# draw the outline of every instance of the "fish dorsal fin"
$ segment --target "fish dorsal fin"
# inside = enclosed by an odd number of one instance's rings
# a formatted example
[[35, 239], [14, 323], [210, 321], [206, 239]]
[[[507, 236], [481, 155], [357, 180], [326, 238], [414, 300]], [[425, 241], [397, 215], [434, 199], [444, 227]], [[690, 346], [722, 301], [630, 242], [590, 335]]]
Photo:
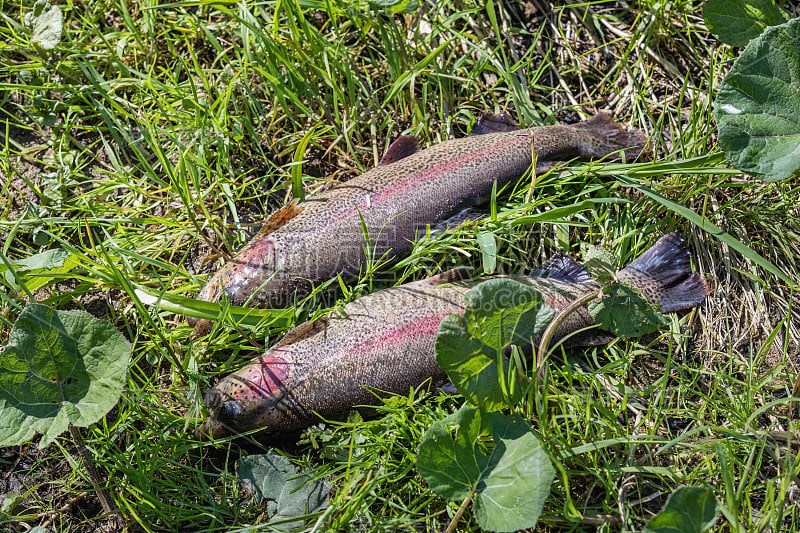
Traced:
[[445, 271], [425, 279], [418, 282], [430, 286], [437, 286], [450, 283], [453, 283], [471, 278], [473, 274], [473, 269], [469, 267], [458, 267]]
[[253, 240], [264, 237], [285, 225], [292, 219], [302, 212], [304, 208], [297, 206], [297, 200], [293, 199], [292, 201], [275, 212], [270, 216], [259, 231], [257, 235]]
[[406, 135], [398, 138], [391, 144], [379, 162], [379, 166], [384, 166], [393, 163], [416, 153], [419, 149], [419, 143], [416, 137], [411, 135]]
[[302, 339], [310, 337], [325, 329], [327, 325], [328, 321], [326, 317], [322, 317], [322, 318], [312, 321], [305, 322], [294, 328], [285, 334], [271, 349], [285, 346], [296, 343]]
[[540, 276], [564, 281], [574, 283], [583, 283], [591, 281], [591, 277], [584, 267], [576, 262], [573, 258], [568, 255], [561, 253], [554, 255], [544, 262], [541, 268], [537, 273]]
[[515, 131], [521, 129], [518, 123], [506, 114], [496, 114], [486, 113], [481, 115], [469, 135], [480, 135], [494, 133]]

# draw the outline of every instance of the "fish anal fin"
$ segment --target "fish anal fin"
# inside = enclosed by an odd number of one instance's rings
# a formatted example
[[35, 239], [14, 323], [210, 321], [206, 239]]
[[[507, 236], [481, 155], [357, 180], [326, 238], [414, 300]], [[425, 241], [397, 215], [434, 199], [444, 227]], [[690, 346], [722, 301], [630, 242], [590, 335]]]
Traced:
[[537, 161], [536, 166], [536, 174], [543, 174], [552, 170], [560, 166], [566, 166], [566, 163], [563, 161]]
[[469, 135], [480, 135], [494, 133], [515, 131], [521, 129], [518, 123], [506, 114], [499, 114], [485, 113], [479, 117], [478, 121], [471, 131]]
[[260, 229], [254, 240], [265, 237], [276, 230], [284, 226], [292, 219], [298, 215], [303, 211], [303, 208], [297, 205], [297, 200], [293, 198], [293, 200], [272, 214]]
[[482, 211], [470, 206], [463, 209], [454, 215], [437, 223], [431, 227], [431, 235], [436, 235], [462, 225], [462, 224], [475, 222], [484, 218], [487, 215]]
[[416, 137], [411, 135], [406, 135], [398, 138], [391, 144], [379, 162], [379, 166], [385, 166], [400, 160], [416, 153], [419, 149], [419, 143]]
[[574, 283], [583, 283], [593, 281], [587, 270], [570, 256], [562, 253], [557, 253], [549, 258], [543, 263], [541, 269], [535, 274], [539, 276]]
[[287, 332], [271, 349], [273, 349], [293, 344], [303, 339], [315, 335], [325, 329], [329, 320], [324, 317], [319, 319], [305, 322]]

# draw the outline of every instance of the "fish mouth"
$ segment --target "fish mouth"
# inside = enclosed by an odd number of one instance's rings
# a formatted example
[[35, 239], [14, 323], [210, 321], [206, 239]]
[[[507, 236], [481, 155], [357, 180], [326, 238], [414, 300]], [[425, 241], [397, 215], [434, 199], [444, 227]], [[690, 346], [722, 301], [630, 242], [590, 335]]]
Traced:
[[195, 438], [199, 440], [203, 440], [207, 439], [214, 440], [237, 432], [237, 428], [232, 425], [231, 421], [241, 414], [242, 409], [239, 403], [234, 400], [229, 400], [225, 401], [224, 394], [216, 389], [211, 389], [206, 394], [203, 401], [209, 410], [209, 414], [198, 429], [195, 432]]
[[222, 402], [222, 395], [215, 389], [211, 389], [204, 395], [203, 402], [207, 407], [209, 412], [200, 427], [195, 430], [194, 435], [197, 440], [213, 440], [222, 437], [227, 432], [223, 423], [217, 417], [218, 412]]
[[213, 439], [255, 428], [265, 413], [275, 408], [285, 394], [284, 387], [289, 375], [290, 364], [287, 360], [277, 355], [264, 354], [235, 373], [225, 378], [204, 394], [203, 401], [209, 411], [207, 418], [194, 434], [200, 440], [209, 437]]

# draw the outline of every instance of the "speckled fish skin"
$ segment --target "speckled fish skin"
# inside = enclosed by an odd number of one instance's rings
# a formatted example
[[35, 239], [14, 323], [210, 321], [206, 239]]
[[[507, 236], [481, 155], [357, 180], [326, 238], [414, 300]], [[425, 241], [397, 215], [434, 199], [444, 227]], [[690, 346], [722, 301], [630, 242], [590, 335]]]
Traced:
[[[324, 418], [339, 418], [355, 406], [376, 404], [375, 391], [404, 394], [429, 380], [434, 384], [442, 383], [447, 377], [435, 361], [434, 343], [440, 322], [450, 313], [463, 313], [466, 303], [464, 295], [481, 280], [461, 281], [465, 271], [452, 270], [430, 278], [377, 292], [346, 304], [343, 311], [325, 320], [301, 325], [263, 355], [222, 380], [205, 398], [211, 413], [198, 431], [198, 435], [215, 437], [260, 428], [275, 432], [284, 432], [309, 426]], [[691, 272], [689, 253], [684, 249], [681, 237], [670, 233], [618, 274], [619, 279], [637, 289], [665, 312], [694, 307], [711, 291], [703, 276]], [[567, 257], [561, 256], [550, 261], [538, 275], [511, 277], [540, 291], [545, 301], [558, 312], [578, 298], [599, 288], [582, 267]], [[594, 323], [586, 308], [581, 308], [558, 328], [555, 337], [560, 338]], [[590, 344], [610, 340], [584, 338], [577, 341]]]
[[291, 204], [274, 214], [257, 236], [211, 277], [199, 296], [200, 300], [215, 301], [224, 293], [231, 304], [276, 307], [290, 305], [294, 296], [307, 294], [312, 285], [340, 274], [345, 278], [356, 275], [365, 263], [364, 242], [360, 214], [368, 230], [374, 257], [402, 255], [411, 249], [417, 232], [453, 215], [465, 206], [487, 198], [495, 182], [499, 188], [523, 175], [532, 163], [532, 147], [540, 164], [561, 160], [601, 158], [627, 148], [626, 157], [632, 160], [642, 152], [647, 140], [639, 131], [626, 131], [605, 115], [599, 114], [589, 121], [569, 126], [557, 125], [471, 136], [443, 142], [373, 169], [351, 180], [309, 197], [300, 205]]

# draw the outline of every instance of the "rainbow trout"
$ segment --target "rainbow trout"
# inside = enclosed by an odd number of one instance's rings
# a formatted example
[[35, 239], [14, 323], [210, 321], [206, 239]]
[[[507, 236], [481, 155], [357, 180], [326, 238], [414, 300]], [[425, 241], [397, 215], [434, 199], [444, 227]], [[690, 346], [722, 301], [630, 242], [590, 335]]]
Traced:
[[[465, 294], [480, 281], [460, 281], [460, 271], [451, 270], [427, 279], [376, 292], [346, 304], [343, 312], [335, 313], [325, 319], [305, 323], [290, 331], [280, 342], [236, 372], [222, 379], [204, 398], [211, 414], [197, 431], [198, 435], [215, 437], [261, 428], [274, 432], [283, 432], [311, 426], [323, 418], [339, 418], [355, 407], [378, 403], [376, 392], [407, 394], [410, 389], [426, 382], [443, 383], [447, 377], [435, 361], [434, 344], [440, 322], [451, 313], [463, 313], [466, 305]], [[711, 291], [702, 275], [691, 272], [690, 257], [680, 237], [670, 233], [616, 275], [619, 281], [636, 289], [648, 300], [665, 312], [691, 308], [701, 302]], [[545, 301], [558, 312], [577, 299], [600, 287], [583, 268], [567, 256], [556, 256], [536, 276], [511, 276], [541, 292]], [[594, 323], [586, 307], [577, 309], [556, 331], [555, 340]], [[584, 344], [597, 344], [610, 338], [584, 338]]]
[[[410, 251], [418, 230], [449, 218], [468, 205], [488, 198], [496, 181], [498, 189], [523, 175], [532, 165], [532, 150], [537, 156], [537, 166], [544, 168], [556, 161], [608, 157], [615, 159], [624, 149], [629, 160], [639, 157], [647, 140], [639, 131], [626, 131], [606, 115], [599, 114], [587, 122], [522, 129], [512, 125], [503, 117], [486, 116], [475, 127], [477, 134], [441, 143], [419, 152], [416, 139], [408, 136], [399, 138], [390, 147], [379, 166], [355, 178], [307, 198], [302, 204], [290, 203], [272, 215], [253, 239], [209, 279], [197, 298], [206, 301], [217, 301], [224, 293], [231, 304], [270, 307], [284, 307], [291, 304], [294, 297], [309, 293], [313, 284], [328, 280], [340, 273], [345, 278], [356, 276], [366, 263], [365, 247], [369, 245], [372, 257], [387, 259]], [[198, 321], [195, 333], [202, 334], [210, 325], [209, 321]], [[370, 243], [365, 242], [361, 219], [368, 232]]]

